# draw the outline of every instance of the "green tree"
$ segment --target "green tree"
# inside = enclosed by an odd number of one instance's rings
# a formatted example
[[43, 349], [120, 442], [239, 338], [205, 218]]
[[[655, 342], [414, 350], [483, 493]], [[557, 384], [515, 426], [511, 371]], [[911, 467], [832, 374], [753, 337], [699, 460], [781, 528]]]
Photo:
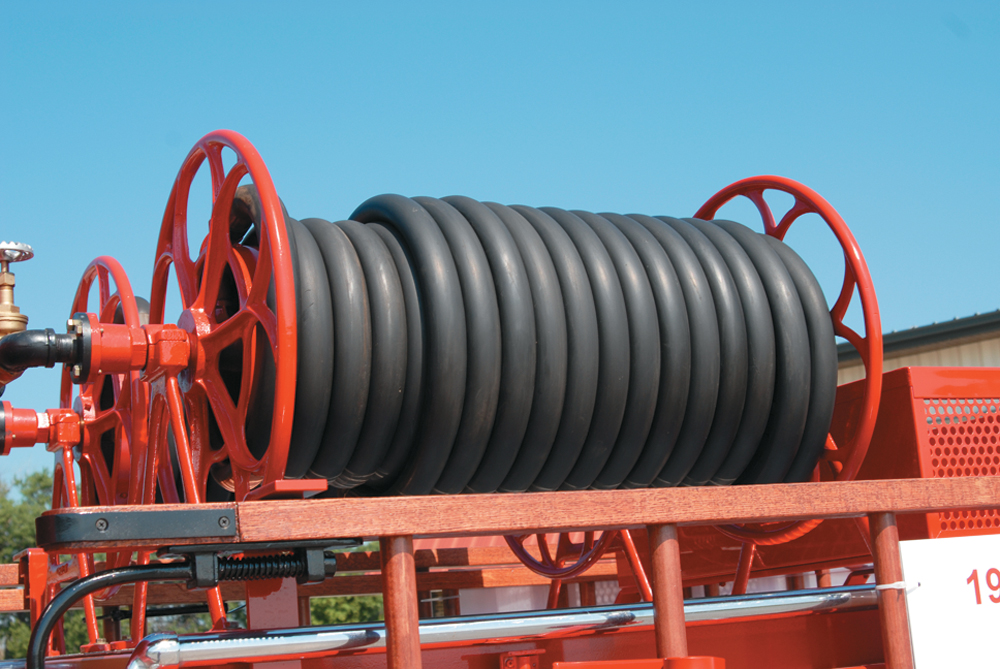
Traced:
[[19, 499], [12, 495], [9, 485], [0, 480], [0, 562], [9, 563], [15, 554], [27, 548], [35, 545], [35, 518], [50, 508], [53, 482], [50, 472], [36, 472], [23, 477], [14, 478], [14, 485], [18, 492]]
[[[384, 619], [383, 600], [382, 595], [318, 597], [311, 598], [310, 605], [311, 621], [312, 625], [332, 625], [337, 624], [380, 621]], [[368, 542], [348, 550], [352, 552], [370, 552], [379, 550], [378, 542]]]
[[[34, 520], [44, 511], [50, 508], [53, 482], [50, 472], [36, 472], [23, 477], [14, 478], [14, 484], [17, 494], [12, 494], [11, 486], [0, 480], [0, 562], [10, 563], [14, 555], [27, 548], [35, 545]], [[0, 645], [7, 659], [25, 657], [30, 632], [27, 613], [0, 614]], [[81, 644], [88, 642], [82, 611], [74, 610], [65, 616], [64, 624], [67, 649], [72, 652], [77, 650]]]
[[383, 603], [381, 595], [364, 596], [315, 597], [311, 599], [310, 604], [312, 625], [330, 625], [347, 623], [379, 621], [383, 619]]

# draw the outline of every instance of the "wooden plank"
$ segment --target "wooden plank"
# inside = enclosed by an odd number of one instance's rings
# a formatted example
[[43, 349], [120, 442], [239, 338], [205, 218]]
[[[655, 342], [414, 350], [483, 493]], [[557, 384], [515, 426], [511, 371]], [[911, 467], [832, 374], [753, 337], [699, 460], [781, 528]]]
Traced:
[[295, 502], [281, 501], [240, 504], [237, 513], [243, 542], [342, 536], [400, 535], [412, 532], [423, 536], [482, 535], [544, 531], [592, 530], [607, 527], [634, 527], [663, 524], [711, 524], [778, 521], [798, 518], [847, 517], [882, 511], [908, 512], [1000, 506], [1000, 477], [972, 477], [947, 479], [895, 480], [722, 487], [692, 487], [667, 489], [561, 492], [516, 494], [498, 495], [470, 495], [382, 498], [348, 498]]
[[5, 588], [0, 590], [0, 611], [9, 612], [21, 611], [26, 610], [24, 604], [24, 596], [23, 589], [19, 588]]
[[20, 584], [19, 571], [19, 566], [16, 562], [11, 564], [0, 564], [0, 587], [7, 586], [16, 586]]
[[[427, 537], [490, 535], [533, 532], [574, 531], [667, 524], [694, 525], [776, 521], [809, 518], [855, 517], [878, 512], [913, 513], [949, 509], [1000, 508], [1000, 477], [965, 477], [945, 479], [914, 479], [746, 486], [600, 491], [574, 491], [518, 494], [397, 497], [244, 502], [236, 505], [238, 534], [233, 541], [252, 542], [303, 540], [352, 536], [367, 537], [413, 535]], [[89, 543], [49, 546], [66, 550], [126, 547], [129, 543]], [[78, 510], [47, 513], [103, 513], [105, 507], [89, 507]], [[156, 512], [154, 508], [117, 506], [116, 511]], [[199, 539], [169, 541], [173, 544], [197, 544]], [[160, 505], [156, 508], [180, 508], [184, 505]]]

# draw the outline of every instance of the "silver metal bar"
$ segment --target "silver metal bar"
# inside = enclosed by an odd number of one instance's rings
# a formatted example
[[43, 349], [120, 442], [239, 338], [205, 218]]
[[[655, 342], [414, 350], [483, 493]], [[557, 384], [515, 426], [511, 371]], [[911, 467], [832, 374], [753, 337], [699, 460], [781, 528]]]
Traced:
[[[127, 669], [176, 669], [180, 667], [196, 667], [249, 659], [264, 661], [313, 658], [337, 651], [385, 647], [385, 629], [382, 623], [327, 627], [310, 627], [267, 631], [227, 632], [183, 636], [156, 634], [144, 638], [132, 653]], [[520, 613], [503, 616], [471, 616], [422, 622], [420, 626], [421, 646], [459, 643], [486, 643], [508, 638], [539, 640], [602, 631], [613, 632], [627, 628], [636, 630], [654, 625], [652, 604], [631, 605], [570, 610]], [[685, 621], [729, 620], [781, 613], [868, 609], [877, 607], [876, 593], [872, 585], [703, 599], [685, 602]], [[23, 669], [23, 662], [0, 663], [0, 669]]]

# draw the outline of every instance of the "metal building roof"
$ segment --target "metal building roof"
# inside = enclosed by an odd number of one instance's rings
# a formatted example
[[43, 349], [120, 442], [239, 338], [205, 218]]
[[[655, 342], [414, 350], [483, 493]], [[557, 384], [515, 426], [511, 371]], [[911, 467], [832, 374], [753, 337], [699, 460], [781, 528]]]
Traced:
[[[907, 351], [916, 351], [922, 349], [933, 348], [940, 344], [952, 343], [983, 338], [995, 333], [1000, 333], [1000, 310], [956, 319], [946, 322], [911, 328], [907, 330], [890, 332], [883, 336], [883, 349], [885, 355]], [[845, 342], [838, 345], [838, 359], [841, 364], [860, 359], [859, 354], [849, 343]]]

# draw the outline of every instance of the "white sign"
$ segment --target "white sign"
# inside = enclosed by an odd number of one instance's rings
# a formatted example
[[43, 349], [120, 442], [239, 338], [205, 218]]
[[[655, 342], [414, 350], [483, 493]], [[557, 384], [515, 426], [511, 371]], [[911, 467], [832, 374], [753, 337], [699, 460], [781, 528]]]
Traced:
[[1000, 649], [997, 644], [1000, 633], [1000, 534], [900, 542], [910, 630], [916, 669], [928, 669], [944, 667], [1000, 667]]

